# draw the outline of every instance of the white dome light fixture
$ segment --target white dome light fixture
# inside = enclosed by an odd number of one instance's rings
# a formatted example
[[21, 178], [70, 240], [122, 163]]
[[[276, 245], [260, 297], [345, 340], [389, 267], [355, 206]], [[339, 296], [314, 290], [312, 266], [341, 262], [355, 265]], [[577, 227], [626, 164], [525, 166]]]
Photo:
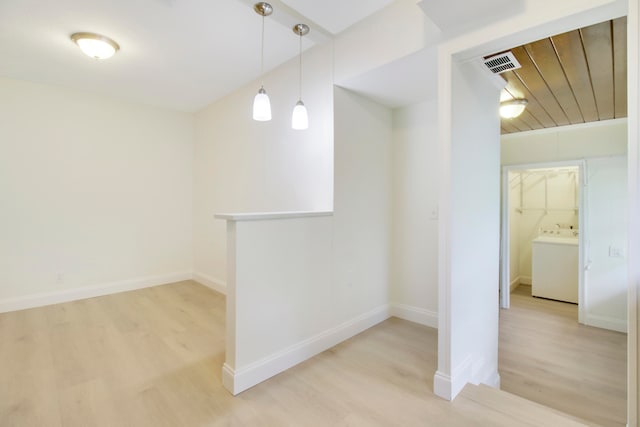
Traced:
[[86, 55], [95, 59], [107, 59], [114, 55], [120, 48], [116, 42], [108, 37], [90, 32], [79, 32], [71, 35], [70, 37], [72, 41], [80, 47], [80, 48]]
[[523, 98], [521, 99], [515, 99], [504, 101], [500, 103], [500, 115], [502, 118], [509, 119], [517, 117], [523, 113], [528, 102], [528, 100]]
[[[253, 108], [253, 119], [257, 121], [268, 121], [272, 120], [270, 101], [265, 89], [264, 88], [264, 81], [262, 81], [260, 89], [254, 99]], [[264, 2], [259, 2], [254, 5], [255, 12], [262, 16], [261, 59], [261, 73], [262, 79], [264, 74], [264, 32], [265, 22], [264, 18], [272, 14], [273, 10], [272, 6], [268, 3]]]
[[304, 24], [296, 24], [293, 28], [294, 33], [299, 36], [299, 99], [294, 107], [292, 115], [292, 129], [297, 130], [303, 130], [308, 129], [308, 115], [307, 110], [301, 98], [302, 86], [302, 36], [306, 35], [309, 31], [309, 27]]

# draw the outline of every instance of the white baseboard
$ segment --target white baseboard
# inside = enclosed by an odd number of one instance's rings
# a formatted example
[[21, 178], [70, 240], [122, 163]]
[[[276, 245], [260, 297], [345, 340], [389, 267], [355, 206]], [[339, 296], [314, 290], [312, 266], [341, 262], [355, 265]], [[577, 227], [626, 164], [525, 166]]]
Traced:
[[584, 324], [595, 327], [626, 333], [628, 332], [628, 327], [626, 319], [621, 319], [608, 316], [597, 315], [588, 313], [586, 313], [585, 318]]
[[469, 356], [460, 364], [454, 369], [451, 376], [438, 370], [434, 376], [434, 394], [446, 400], [452, 401], [460, 392], [468, 382], [471, 382], [473, 369], [471, 356]]
[[500, 388], [500, 383], [501, 381], [500, 376], [497, 370], [497, 364], [487, 363], [486, 358], [476, 358], [472, 364], [472, 372], [473, 378], [470, 380], [475, 384], [485, 384], [495, 388]]
[[495, 367], [493, 369], [484, 362], [485, 359], [475, 360], [469, 355], [465, 360], [452, 370], [452, 374], [448, 375], [438, 370], [434, 377], [434, 394], [447, 400], [452, 400], [460, 393], [467, 383], [477, 384], [482, 383], [496, 388], [500, 388], [500, 376]]
[[438, 313], [436, 312], [418, 307], [397, 303], [390, 303], [390, 315], [402, 319], [417, 323], [434, 328], [437, 328], [438, 322]]
[[129, 291], [191, 279], [193, 274], [190, 272], [179, 272], [162, 275], [152, 276], [131, 279], [96, 285], [44, 293], [0, 300], [0, 313], [20, 310], [67, 302], [83, 299], [107, 295], [122, 292]]
[[385, 305], [341, 324], [303, 341], [286, 348], [272, 355], [242, 367], [234, 368], [225, 363], [222, 370], [223, 385], [235, 396], [239, 393], [312, 357], [344, 341], [389, 318], [389, 306]]
[[451, 391], [452, 391], [452, 383], [451, 376], [443, 373], [437, 370], [434, 376], [434, 381], [433, 386], [435, 395], [446, 400], [451, 400], [453, 399]]
[[510, 292], [512, 292], [521, 284], [521, 280], [520, 276], [517, 276], [510, 284]]
[[226, 295], [226, 282], [200, 272], [194, 272], [192, 278], [195, 281], [213, 290]]
[[501, 388], [501, 378], [498, 372], [493, 372], [491, 375], [482, 381], [480, 382], [483, 384], [499, 389]]
[[524, 285], [528, 285], [531, 286], [532, 284], [532, 280], [531, 276], [519, 276], [519, 278], [520, 284]]

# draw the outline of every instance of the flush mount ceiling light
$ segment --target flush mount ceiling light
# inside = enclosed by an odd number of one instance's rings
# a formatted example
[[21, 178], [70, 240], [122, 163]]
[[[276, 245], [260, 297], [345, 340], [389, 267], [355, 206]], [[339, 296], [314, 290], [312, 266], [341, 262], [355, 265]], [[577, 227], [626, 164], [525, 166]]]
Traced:
[[307, 110], [301, 98], [302, 86], [302, 36], [306, 35], [309, 31], [309, 27], [304, 24], [298, 24], [293, 27], [293, 32], [299, 36], [299, 98], [293, 110], [292, 119], [292, 128], [296, 130], [303, 130], [308, 128], [308, 115]]
[[[271, 112], [270, 100], [264, 88], [264, 82], [262, 81], [260, 89], [254, 99], [253, 108], [253, 119], [257, 121], [268, 121], [272, 119]], [[272, 14], [273, 10], [272, 6], [268, 3], [264, 2], [259, 2], [254, 5], [255, 12], [262, 16], [261, 56], [261, 77], [263, 77], [264, 71], [264, 27], [265, 22], [264, 18]]]
[[513, 118], [517, 117], [522, 114], [525, 108], [528, 103], [527, 99], [511, 99], [513, 100], [504, 101], [500, 103], [500, 116], [507, 119]]
[[114, 55], [119, 49], [119, 45], [113, 40], [105, 36], [88, 32], [79, 32], [71, 35], [70, 37], [73, 42], [76, 43], [85, 54], [95, 59], [106, 59]]

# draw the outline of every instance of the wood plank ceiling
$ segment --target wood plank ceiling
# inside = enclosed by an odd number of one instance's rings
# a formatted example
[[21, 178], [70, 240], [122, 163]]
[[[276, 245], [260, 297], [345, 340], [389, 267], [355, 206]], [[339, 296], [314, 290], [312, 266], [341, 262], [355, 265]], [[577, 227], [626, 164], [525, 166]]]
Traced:
[[501, 73], [507, 82], [502, 99], [526, 98], [529, 102], [523, 114], [513, 119], [501, 119], [501, 134], [627, 117], [627, 77], [626, 16], [616, 19], [579, 29], [520, 46], [511, 50], [523, 68]]

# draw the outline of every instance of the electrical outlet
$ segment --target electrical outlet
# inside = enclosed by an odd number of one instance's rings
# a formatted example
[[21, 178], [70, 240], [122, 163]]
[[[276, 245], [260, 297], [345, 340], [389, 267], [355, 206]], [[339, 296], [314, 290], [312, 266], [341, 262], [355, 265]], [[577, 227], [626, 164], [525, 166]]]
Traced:
[[56, 274], [56, 283], [58, 284], [60, 284], [64, 283], [65, 277], [63, 272], [60, 272]]

